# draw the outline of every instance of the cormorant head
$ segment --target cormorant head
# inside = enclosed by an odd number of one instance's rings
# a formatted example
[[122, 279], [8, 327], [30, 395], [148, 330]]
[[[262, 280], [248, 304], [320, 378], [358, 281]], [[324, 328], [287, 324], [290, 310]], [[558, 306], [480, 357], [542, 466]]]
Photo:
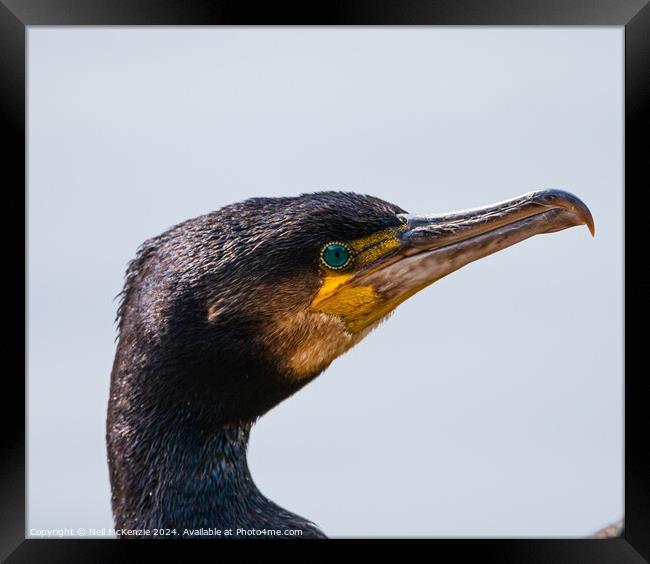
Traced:
[[[396, 205], [369, 196], [340, 192], [322, 192], [287, 198], [254, 198], [185, 222], [144, 244], [129, 269], [120, 312], [120, 342], [115, 367], [117, 381], [138, 383], [138, 395], [148, 401], [165, 402], [166, 407], [189, 406], [221, 423], [256, 418], [322, 372], [331, 362], [361, 340], [403, 301], [442, 277], [475, 260], [533, 236], [586, 223], [593, 235], [593, 220], [585, 204], [569, 193], [548, 189], [487, 207], [452, 213], [426, 216], [411, 215]], [[138, 370], [148, 375], [137, 380]]]

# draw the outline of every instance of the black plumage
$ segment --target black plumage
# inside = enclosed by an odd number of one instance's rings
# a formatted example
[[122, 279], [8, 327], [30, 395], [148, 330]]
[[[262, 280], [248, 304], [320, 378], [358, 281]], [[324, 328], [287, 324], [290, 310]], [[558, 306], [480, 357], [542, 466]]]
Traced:
[[251, 424], [262, 414], [309, 382], [317, 373], [298, 380], [285, 377], [282, 359], [261, 338], [277, 311], [302, 311], [319, 285], [319, 249], [330, 240], [351, 240], [399, 223], [400, 208], [373, 197], [341, 192], [323, 192], [290, 198], [254, 198], [184, 222], [145, 242], [128, 268], [118, 316], [119, 334], [112, 376], [107, 429], [107, 437], [113, 509], [117, 529], [172, 528], [181, 536], [184, 529], [275, 528], [303, 529], [303, 537], [323, 537], [314, 524], [277, 506], [262, 495], [253, 484], [246, 462], [246, 447]]
[[543, 190], [485, 207], [431, 216], [413, 216], [396, 206], [373, 197], [341, 192], [323, 192], [291, 198], [254, 198], [187, 221], [144, 243], [129, 266], [118, 314], [119, 335], [112, 375], [107, 426], [107, 437], [113, 511], [117, 529], [140, 531], [169, 530], [175, 536], [195, 536], [203, 531], [230, 531], [232, 536], [247, 536], [251, 530], [285, 538], [283, 531], [302, 531], [301, 538], [325, 536], [313, 523], [274, 504], [258, 491], [247, 468], [246, 451], [250, 428], [257, 418], [304, 386], [362, 338], [404, 300], [451, 272], [535, 235], [586, 224], [593, 235], [594, 222], [588, 207], [574, 195], [560, 190]]

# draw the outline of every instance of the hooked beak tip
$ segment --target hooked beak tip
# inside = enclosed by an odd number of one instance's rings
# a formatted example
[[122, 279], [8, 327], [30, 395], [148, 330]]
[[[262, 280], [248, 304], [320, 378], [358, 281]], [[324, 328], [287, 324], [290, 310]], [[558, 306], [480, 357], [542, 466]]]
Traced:
[[586, 225], [593, 237], [595, 237], [595, 226], [592, 214], [584, 202], [573, 194], [563, 190], [551, 189], [537, 192], [531, 194], [532, 198], [543, 205], [547, 205], [551, 207], [556, 207], [563, 208], [568, 211], [573, 213], [582, 223]]

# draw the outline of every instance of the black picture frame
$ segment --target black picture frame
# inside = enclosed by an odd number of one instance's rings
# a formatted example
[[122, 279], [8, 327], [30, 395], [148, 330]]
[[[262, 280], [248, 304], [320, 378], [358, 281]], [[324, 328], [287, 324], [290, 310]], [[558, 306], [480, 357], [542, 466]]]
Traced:
[[[25, 184], [26, 178], [26, 26], [145, 25], [480, 25], [625, 26], [625, 217], [633, 194], [642, 194], [642, 185], [648, 186], [648, 144], [644, 137], [650, 98], [650, 6], [647, 0], [409, 0], [390, 3], [371, 0], [312, 2], [297, 5], [253, 4], [245, 1], [169, 0], [0, 0], [0, 64], [3, 158], [4, 196], [13, 195], [17, 201], [5, 204], [6, 218], [22, 208], [26, 230]], [[25, 307], [17, 325], [5, 323], [5, 328], [18, 341], [14, 347], [5, 345], [5, 356], [13, 361], [3, 373], [3, 414], [0, 486], [0, 556], [10, 562], [54, 562], [107, 561], [125, 557], [135, 550], [150, 552], [160, 550], [161, 543], [126, 543], [109, 540], [25, 540], [26, 473], [25, 414], [20, 408], [14, 415], [8, 407], [25, 405], [26, 356], [25, 349], [26, 277], [26, 238], [21, 249], [5, 229], [5, 275], [5, 305], [21, 301], [12, 296], [23, 296]], [[455, 559], [476, 558], [501, 562], [637, 563], [650, 561], [650, 466], [643, 460], [647, 445], [644, 428], [648, 389], [642, 367], [625, 375], [625, 538], [572, 540], [430, 540], [426, 555], [434, 558], [443, 551], [453, 550]], [[161, 546], [167, 553], [185, 554], [196, 542], [171, 541]], [[640, 237], [631, 221], [625, 223], [625, 241], [630, 242]], [[634, 266], [625, 261], [625, 280], [631, 280], [626, 268]]]

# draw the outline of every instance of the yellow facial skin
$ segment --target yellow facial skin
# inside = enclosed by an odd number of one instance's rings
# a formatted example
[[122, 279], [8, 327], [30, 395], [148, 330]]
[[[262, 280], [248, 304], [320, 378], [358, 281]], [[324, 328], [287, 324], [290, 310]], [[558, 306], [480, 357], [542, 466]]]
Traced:
[[391, 253], [400, 247], [399, 228], [389, 228], [348, 243], [352, 256], [349, 266], [342, 271], [333, 271], [322, 265], [323, 284], [309, 306], [310, 311], [319, 312], [341, 319], [350, 333], [354, 334], [359, 333], [391, 311], [409, 296], [404, 296], [403, 299], [386, 301], [378, 294], [372, 286], [346, 286], [345, 284], [355, 273], [368, 267], [381, 258]]
[[[594, 233], [593, 217], [584, 203], [572, 194], [558, 190], [543, 190], [480, 208], [427, 216], [399, 215], [402, 225], [380, 231], [355, 241], [341, 241], [350, 251], [350, 262], [340, 269], [329, 269], [324, 257], [321, 263], [321, 286], [306, 310], [300, 310], [302, 324], [292, 319], [291, 325], [298, 343], [293, 354], [301, 361], [292, 365], [297, 376], [313, 375], [326, 364], [359, 342], [383, 318], [403, 302], [424, 288], [468, 264], [539, 234], [550, 233], [585, 224]], [[321, 358], [318, 365], [312, 360], [316, 357]]]

